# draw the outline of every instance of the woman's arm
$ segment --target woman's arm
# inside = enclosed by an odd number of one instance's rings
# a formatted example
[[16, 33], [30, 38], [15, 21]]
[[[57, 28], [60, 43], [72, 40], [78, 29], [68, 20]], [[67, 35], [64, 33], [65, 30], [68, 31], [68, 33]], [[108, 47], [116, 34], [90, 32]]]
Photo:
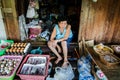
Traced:
[[58, 42], [60, 42], [68, 39], [70, 33], [71, 27], [71, 25], [67, 25], [66, 28], [66, 32], [64, 37], [58, 40]]
[[51, 35], [50, 40], [53, 41], [56, 35], [56, 31], [55, 26], [54, 28]]

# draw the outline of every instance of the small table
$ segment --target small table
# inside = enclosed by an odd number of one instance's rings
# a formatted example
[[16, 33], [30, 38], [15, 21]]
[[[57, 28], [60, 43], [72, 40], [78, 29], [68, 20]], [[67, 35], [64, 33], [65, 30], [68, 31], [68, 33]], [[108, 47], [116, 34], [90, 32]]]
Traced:
[[89, 53], [94, 63], [98, 66], [108, 79], [109, 80], [120, 80], [120, 64], [111, 66], [107, 66], [101, 62], [99, 57], [98, 54], [96, 54], [92, 47], [88, 47], [87, 49], [88, 55]]

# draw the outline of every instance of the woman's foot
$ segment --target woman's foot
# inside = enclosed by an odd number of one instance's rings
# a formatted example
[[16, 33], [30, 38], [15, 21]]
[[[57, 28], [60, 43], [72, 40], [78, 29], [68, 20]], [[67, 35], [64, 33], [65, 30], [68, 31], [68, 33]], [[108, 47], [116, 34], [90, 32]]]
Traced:
[[62, 60], [61, 56], [60, 58], [56, 58], [58, 59], [55, 61], [55, 64], [57, 64]]
[[69, 62], [68, 61], [64, 61], [62, 65], [62, 67], [67, 67], [67, 66]]

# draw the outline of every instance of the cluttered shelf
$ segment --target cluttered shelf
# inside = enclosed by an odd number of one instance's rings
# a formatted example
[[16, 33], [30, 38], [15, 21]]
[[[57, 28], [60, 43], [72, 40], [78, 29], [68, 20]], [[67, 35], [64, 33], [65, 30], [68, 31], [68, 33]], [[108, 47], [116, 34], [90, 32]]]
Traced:
[[88, 55], [89, 53], [94, 63], [98, 66], [108, 79], [109, 80], [119, 80], [120, 78], [120, 70], [119, 72], [120, 68], [120, 64], [109, 66], [108, 66], [101, 62], [101, 61], [98, 55], [97, 55], [92, 47], [88, 47], [87, 49], [88, 53]]

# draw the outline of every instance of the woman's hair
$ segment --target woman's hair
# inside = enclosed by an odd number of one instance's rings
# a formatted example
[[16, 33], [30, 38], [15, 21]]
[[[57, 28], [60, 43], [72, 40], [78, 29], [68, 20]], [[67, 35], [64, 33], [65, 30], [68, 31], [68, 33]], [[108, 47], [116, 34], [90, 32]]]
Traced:
[[69, 21], [68, 20], [66, 16], [58, 16], [57, 22], [65, 21]]

